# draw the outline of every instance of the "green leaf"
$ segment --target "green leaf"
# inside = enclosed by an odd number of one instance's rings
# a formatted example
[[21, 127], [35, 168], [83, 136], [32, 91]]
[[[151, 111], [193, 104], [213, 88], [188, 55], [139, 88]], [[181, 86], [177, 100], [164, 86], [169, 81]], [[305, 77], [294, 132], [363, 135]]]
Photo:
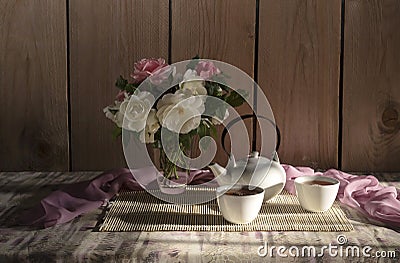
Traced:
[[201, 121], [200, 125], [198, 126], [197, 131], [198, 134], [200, 139], [205, 136], [209, 135], [209, 132], [207, 127], [204, 122], [205, 121]]
[[125, 91], [130, 94], [133, 94], [136, 89], [138, 85], [138, 84], [129, 83], [127, 79], [125, 79], [120, 75], [118, 79], [116, 81], [115, 86], [120, 89], [120, 90]]
[[208, 80], [205, 84], [205, 88], [207, 89], [207, 94], [210, 96], [218, 97], [222, 97], [223, 93], [223, 90], [220, 85], [214, 82], [210, 82]]
[[128, 80], [124, 79], [121, 74], [118, 79], [116, 81], [115, 86], [121, 90], [125, 90], [126, 85], [128, 84]]
[[232, 90], [229, 95], [228, 94], [225, 98], [225, 101], [233, 107], [237, 107], [241, 105], [245, 102], [245, 98], [249, 97], [248, 96], [248, 92], [243, 90], [238, 90], [237, 92], [233, 90]]
[[248, 91], [241, 89], [240, 89], [237, 91], [243, 98], [248, 99], [249, 98], [249, 94]]
[[190, 137], [189, 133], [187, 134], [180, 134], [179, 137], [180, 142], [185, 148], [188, 147], [188, 146], [190, 142]]
[[[200, 139], [206, 136], [210, 136], [214, 131], [216, 136], [216, 130], [213, 124], [207, 119], [202, 119], [202, 120], [198, 128], [197, 127], [197, 132], [199, 136], [199, 140]], [[207, 140], [202, 142], [200, 146], [202, 149], [206, 149], [209, 147], [211, 140], [209, 139]]]
[[122, 135], [122, 128], [120, 127], [115, 127], [115, 128], [112, 133], [113, 138], [116, 139], [120, 136]]
[[[224, 119], [227, 107], [227, 105], [223, 103], [215, 103], [216, 99], [213, 97], [209, 97], [206, 99], [205, 106], [205, 107], [207, 115], [215, 116], [216, 117], [221, 120], [223, 120]], [[222, 96], [221, 99], [224, 100], [226, 99]]]
[[224, 77], [225, 75], [221, 73], [221, 74], [214, 75], [212, 78], [212, 80], [220, 84], [225, 87], [221, 87], [225, 90], [226, 87], [227, 92], [228, 91], [230, 90], [228, 86], [226, 86], [227, 84], [225, 80], [226, 78]]
[[129, 94], [133, 94], [136, 89], [137, 88], [133, 85], [135, 84], [130, 84], [130, 83], [125, 86], [125, 91], [129, 93]]
[[228, 86], [226, 85], [220, 84], [221, 88], [225, 91], [229, 93], [232, 89]]
[[194, 70], [199, 61], [199, 58], [197, 54], [187, 65], [186, 68], [186, 70], [190, 69]]
[[216, 125], [211, 125], [210, 129], [211, 135], [216, 141], [217, 138], [217, 134], [218, 136], [217, 131], [217, 130], [215, 126]]
[[155, 141], [152, 145], [153, 148], [160, 149], [162, 148], [161, 142], [160, 141], [156, 141], [155, 139]]

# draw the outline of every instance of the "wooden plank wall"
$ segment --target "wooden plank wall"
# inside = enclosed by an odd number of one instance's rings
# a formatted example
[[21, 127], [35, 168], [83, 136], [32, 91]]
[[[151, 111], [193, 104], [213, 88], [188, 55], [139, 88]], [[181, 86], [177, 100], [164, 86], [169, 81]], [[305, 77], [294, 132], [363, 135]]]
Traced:
[[317, 168], [323, 168], [338, 167], [338, 133], [339, 121], [338, 117], [339, 101], [339, 81], [341, 6], [341, 0], [325, 1], [305, 1], [301, 0], [289, 1], [282, 1], [268, 0], [260, 2], [260, 20], [258, 64], [259, 74], [258, 83], [262, 87], [270, 102], [278, 125], [282, 131], [282, 141], [280, 153], [281, 159], [295, 165], [305, 165]]
[[345, 9], [344, 52], [343, 113], [343, 168], [347, 170], [372, 170], [399, 171], [400, 167], [400, 45], [400, 1], [394, 0], [354, 1], [346, 1]]
[[[119, 1], [71, 0], [0, 0], [0, 170], [9, 171], [34, 170], [105, 170], [125, 165], [120, 142], [113, 139], [111, 135], [113, 124], [103, 116], [102, 108], [113, 101], [116, 91], [114, 81], [119, 74], [129, 75], [135, 61], [143, 57], [168, 57], [173, 62], [189, 59], [197, 54], [205, 58], [217, 59], [233, 64], [256, 78], [269, 99], [278, 124], [282, 131], [282, 144], [279, 154], [283, 162], [320, 168], [340, 167], [345, 170], [370, 171], [400, 171], [400, 164], [397, 160], [400, 152], [400, 31], [396, 29], [400, 21], [400, 3], [395, 0], [299, 0], [285, 1], [263, 0], [123, 0]], [[218, 152], [217, 161], [224, 160], [223, 153]], [[245, 114], [250, 110], [244, 106], [240, 111]]]
[[[172, 62], [176, 62], [189, 59], [195, 56], [196, 54], [203, 58], [213, 59], [223, 61], [231, 64], [243, 70], [250, 76], [254, 76], [255, 42], [256, 0], [222, 0], [218, 1], [200, 0], [187, 1], [185, 0], [172, 0], [171, 56]], [[217, 142], [218, 149], [214, 161], [219, 163], [226, 164], [228, 157], [222, 149], [220, 139]], [[248, 105], [243, 105], [237, 109], [241, 115], [252, 112]], [[249, 141], [251, 141], [252, 128], [251, 123], [246, 121], [246, 125], [250, 136]], [[217, 131], [221, 134], [223, 126], [219, 126]], [[227, 139], [225, 143], [229, 147], [230, 141]]]
[[67, 75], [66, 8], [65, 1], [61, 0], [16, 1], [0, 0], [0, 170], [68, 170], [69, 157], [68, 146]]
[[128, 77], [132, 70], [134, 62], [144, 57], [168, 57], [168, 5], [168, 0], [146, 0], [136, 1], [126, 0], [122, 1], [70, 0], [70, 35], [71, 83], [70, 87], [71, 97], [71, 144], [72, 170], [102, 170], [125, 166], [125, 161], [120, 140], [113, 138], [111, 134], [114, 128], [114, 124], [104, 117], [103, 108], [112, 103], [118, 90], [114, 85], [116, 78], [121, 74]]

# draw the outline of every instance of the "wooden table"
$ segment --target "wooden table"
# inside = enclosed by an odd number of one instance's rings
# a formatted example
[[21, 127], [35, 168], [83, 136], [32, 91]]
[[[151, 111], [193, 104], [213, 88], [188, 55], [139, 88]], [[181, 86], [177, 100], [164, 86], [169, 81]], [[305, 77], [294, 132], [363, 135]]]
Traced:
[[[100, 209], [79, 217], [71, 222], [46, 229], [36, 230], [23, 227], [12, 227], [13, 221], [18, 214], [18, 209], [31, 206], [52, 191], [58, 189], [61, 185], [93, 178], [100, 173], [94, 172], [62, 173], [54, 173], [25, 172], [21, 173], [0, 173], [0, 262], [14, 261], [19, 262], [25, 261], [38, 262], [58, 261], [139, 262], [206, 262], [232, 261], [263, 262], [267, 261], [290, 262], [296, 261], [309, 262], [309, 257], [281, 257], [276, 255], [272, 256], [260, 257], [257, 252], [259, 248], [267, 242], [268, 246], [286, 246], [286, 254], [291, 246], [296, 246], [301, 250], [305, 246], [314, 246], [318, 249], [324, 246], [337, 244], [337, 236], [342, 233], [349, 240], [344, 246], [355, 245], [361, 249], [366, 246], [371, 246], [371, 255], [377, 251], [396, 251], [396, 258], [362, 258], [339, 256], [331, 257], [328, 252], [324, 253], [323, 259], [327, 261], [340, 262], [354, 261], [375, 262], [379, 261], [398, 262], [399, 258], [400, 233], [386, 227], [374, 225], [358, 214], [350, 209], [344, 208], [344, 210], [353, 223], [355, 231], [343, 233], [335, 232], [110, 232], [95, 232], [94, 228], [102, 212]], [[392, 185], [400, 187], [400, 174], [375, 174], [386, 185]]]

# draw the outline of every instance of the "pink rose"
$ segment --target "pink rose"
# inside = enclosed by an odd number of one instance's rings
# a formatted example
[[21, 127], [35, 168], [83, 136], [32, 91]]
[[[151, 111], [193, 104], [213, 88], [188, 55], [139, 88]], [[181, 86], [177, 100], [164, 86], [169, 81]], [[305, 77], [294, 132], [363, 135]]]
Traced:
[[134, 64], [134, 71], [131, 75], [131, 76], [135, 81], [135, 83], [140, 83], [146, 79], [147, 77], [152, 76], [158, 71], [163, 68], [168, 66], [168, 65], [163, 58], [156, 59], [152, 58], [148, 59], [144, 58], [146, 59], [142, 59]]
[[204, 79], [209, 79], [213, 76], [217, 74], [220, 74], [221, 72], [214, 64], [213, 62], [209, 61], [200, 61], [197, 65], [195, 69], [198, 75], [199, 76]]
[[149, 76], [149, 80], [152, 84], [156, 85], [160, 85], [164, 80], [168, 79], [168, 78], [171, 74], [174, 75], [175, 73], [175, 67], [173, 67], [169, 65], [166, 66], [158, 70], [153, 72], [151, 76]]

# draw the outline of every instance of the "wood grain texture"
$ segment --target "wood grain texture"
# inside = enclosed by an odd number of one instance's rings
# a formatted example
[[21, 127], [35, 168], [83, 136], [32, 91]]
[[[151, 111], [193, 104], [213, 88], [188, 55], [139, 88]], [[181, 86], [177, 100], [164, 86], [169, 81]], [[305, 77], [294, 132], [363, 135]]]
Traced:
[[400, 154], [400, 39], [399, 27], [400, 23], [400, 2], [395, 0], [357, 1], [346, 1], [345, 12], [345, 31], [343, 100], [343, 166], [345, 170], [388, 171], [400, 171], [400, 166], [399, 158]]
[[[172, 0], [172, 11], [171, 54], [172, 62], [176, 62], [190, 59], [197, 55], [202, 58], [219, 60], [233, 65], [246, 72], [249, 76], [254, 76], [254, 71], [256, 4], [256, 0], [194, 0], [190, 1], [182, 0]], [[225, 164], [228, 156], [221, 150], [220, 140], [217, 141], [218, 149], [214, 161]], [[237, 109], [240, 114], [250, 113], [252, 112], [248, 105], [243, 105]], [[249, 134], [252, 134], [251, 124], [246, 122]], [[223, 131], [220, 125], [218, 128], [219, 135]]]
[[128, 77], [131, 72], [135, 61], [144, 57], [168, 57], [168, 0], [126, 0], [122, 1], [70, 0], [71, 73], [72, 166], [73, 170], [102, 170], [117, 167], [126, 166], [120, 140], [113, 139], [111, 135], [115, 125], [103, 115], [102, 109], [112, 103], [118, 90], [114, 85], [116, 78], [121, 74]]
[[259, 44], [259, 57], [258, 69], [259, 83], [270, 102], [278, 125], [281, 129], [282, 135], [282, 141], [279, 153], [282, 162], [289, 163], [293, 165], [306, 165], [321, 168], [338, 167], [338, 129], [340, 48], [341, 0], [323, 1], [306, 0], [286, 1], [264, 0], [260, 3]]
[[36, 170], [47, 171], [68, 169], [68, 137], [66, 67], [66, 8], [65, 1], [61, 0], [16, 1], [0, 0], [0, 133], [0, 170], [7, 171]]

